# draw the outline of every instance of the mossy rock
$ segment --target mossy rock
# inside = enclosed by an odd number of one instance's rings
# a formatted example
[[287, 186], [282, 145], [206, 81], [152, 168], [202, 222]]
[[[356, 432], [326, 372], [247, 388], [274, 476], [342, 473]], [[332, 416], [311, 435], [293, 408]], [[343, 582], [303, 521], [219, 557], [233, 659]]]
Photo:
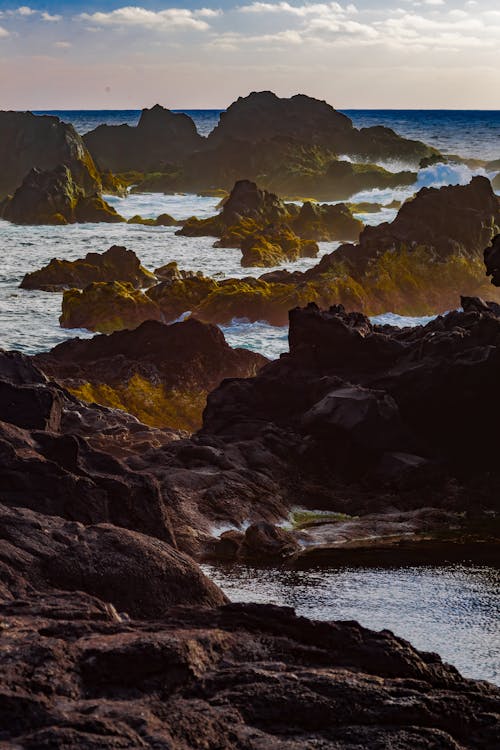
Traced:
[[159, 308], [153, 300], [141, 291], [136, 289], [129, 282], [94, 282], [83, 290], [73, 289], [64, 292], [62, 304], [62, 313], [60, 317], [60, 325], [65, 328], [85, 328], [103, 333], [110, 333], [118, 330], [135, 328], [145, 320], [161, 320], [162, 316]]

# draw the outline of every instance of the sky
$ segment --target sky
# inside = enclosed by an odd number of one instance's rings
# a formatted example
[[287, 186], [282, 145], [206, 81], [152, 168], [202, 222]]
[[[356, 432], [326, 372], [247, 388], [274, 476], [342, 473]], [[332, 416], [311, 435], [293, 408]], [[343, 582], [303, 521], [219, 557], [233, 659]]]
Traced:
[[325, 100], [337, 108], [472, 109], [500, 109], [500, 3], [496, 0], [360, 0], [354, 3], [259, 0], [193, 0], [189, 2], [142, 0], [130, 5], [124, 0], [34, 0], [27, 6], [0, 0], [0, 109], [135, 109], [159, 103], [170, 108], [224, 108], [239, 96], [254, 90], [272, 90], [282, 97], [301, 92]]

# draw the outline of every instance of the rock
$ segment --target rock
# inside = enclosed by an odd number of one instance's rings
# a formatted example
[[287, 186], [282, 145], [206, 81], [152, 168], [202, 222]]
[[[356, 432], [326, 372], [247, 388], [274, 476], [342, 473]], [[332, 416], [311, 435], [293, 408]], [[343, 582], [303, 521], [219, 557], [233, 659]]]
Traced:
[[270, 225], [262, 231], [248, 235], [241, 243], [242, 256], [241, 265], [245, 267], [257, 266], [264, 267], [279, 265], [287, 261], [295, 261], [302, 257], [315, 257], [319, 251], [317, 244], [311, 240], [302, 240], [285, 225], [278, 226]]
[[292, 224], [292, 228], [300, 237], [317, 241], [329, 241], [333, 240], [344, 241], [357, 241], [364, 225], [360, 220], [353, 217], [351, 212], [344, 204], [328, 205], [320, 205], [307, 202], [302, 205], [299, 213]]
[[113, 246], [102, 254], [90, 252], [84, 258], [73, 261], [52, 259], [49, 264], [41, 269], [25, 275], [20, 285], [24, 289], [39, 289], [47, 291], [59, 291], [63, 289], [83, 288], [94, 282], [121, 281], [129, 282], [135, 287], [143, 287], [152, 285], [156, 279], [154, 275], [141, 266], [140, 262], [134, 252], [121, 246]]
[[203, 140], [196, 130], [195, 124], [190, 117], [182, 113], [174, 113], [156, 104], [152, 109], [143, 109], [137, 126], [122, 125], [116, 126], [102, 125], [84, 135], [84, 142], [101, 169], [116, 172], [124, 172], [135, 170], [142, 172], [162, 171], [165, 166], [182, 158], [201, 147]]
[[[305, 506], [352, 513], [365, 512], [368, 507], [418, 507], [422, 494], [412, 495], [412, 488], [424, 483], [437, 506], [448, 503], [455, 508], [498, 508], [496, 489], [500, 477], [493, 478], [495, 409], [488, 398], [499, 366], [496, 342], [500, 340], [500, 320], [495, 310], [478, 305], [434, 319], [425, 326], [403, 329], [373, 325], [359, 313], [346, 314], [340, 306], [322, 312], [314, 305], [290, 313], [290, 352], [261, 370], [253, 380], [226, 382], [209, 395], [204, 418], [203, 434], [214, 434], [225, 441], [259, 445], [259, 462]], [[399, 461], [404, 489], [398, 488], [399, 496], [389, 499], [395, 461]], [[272, 427], [280, 436], [267, 444], [264, 434]], [[442, 490], [447, 481], [455, 483], [453, 491]], [[483, 417], [487, 410], [492, 419], [485, 425]], [[279, 445], [289, 452], [283, 468], [284, 454]], [[475, 435], [473, 445], [463, 435]], [[338, 490], [344, 484], [352, 489]]]
[[71, 125], [62, 122], [55, 116], [38, 116], [28, 112], [0, 112], [0, 198], [14, 193], [21, 185], [26, 176], [35, 168], [38, 172], [49, 172], [64, 164], [70, 172], [72, 180], [88, 196], [101, 190], [101, 180], [93, 161], [81, 138]]
[[210, 147], [196, 152], [187, 158], [180, 173], [151, 176], [142, 181], [134, 190], [141, 191], [175, 192], [181, 190], [202, 192], [216, 185], [228, 191], [242, 175], [256, 182], [265, 189], [294, 200], [300, 200], [306, 197], [318, 200], [344, 200], [361, 190], [393, 188], [415, 184], [416, 172], [405, 171], [396, 173], [390, 172], [375, 164], [358, 164], [337, 159], [337, 150], [317, 142], [315, 131], [310, 131], [305, 142], [286, 136], [278, 135], [254, 142], [226, 137], [215, 145], [209, 140]]
[[[388, 631], [376, 633], [351, 622], [318, 623], [296, 616], [292, 610], [269, 605], [233, 604], [214, 609], [176, 608], [155, 623], [117, 618], [101, 601], [76, 591], [69, 600], [62, 592], [49, 595], [31, 594], [15, 602], [2, 602], [3, 641], [1, 710], [0, 717], [4, 742], [27, 748], [64, 747], [81, 750], [166, 747], [177, 750], [202, 746], [222, 748], [311, 749], [319, 744], [327, 750], [393, 746], [406, 750], [461, 747], [465, 750], [491, 750], [497, 744], [499, 691], [495, 686], [462, 678], [453, 667], [444, 664], [436, 654], [420, 652]], [[32, 663], [38, 663], [36, 680], [32, 676]]]
[[47, 389], [38, 384], [28, 386], [22, 385], [17, 385], [7, 381], [0, 380], [0, 420], [28, 429], [47, 430], [55, 431], [60, 427], [61, 405], [58, 393]]
[[208, 145], [212, 146], [229, 139], [251, 142], [262, 141], [276, 136], [291, 137], [302, 143], [315, 143], [328, 146], [339, 154], [347, 154], [364, 158], [399, 158], [418, 164], [422, 158], [436, 154], [436, 150], [416, 141], [404, 139], [388, 128], [372, 127], [359, 130], [353, 127], [351, 120], [323, 101], [299, 94], [287, 99], [277, 97], [272, 91], [253, 92], [246, 97], [240, 97], [221, 114], [219, 123], [208, 137]]
[[140, 216], [141, 215], [136, 215], [130, 218], [127, 223], [132, 224], [137, 224], [149, 226], [175, 226], [179, 224], [179, 222], [168, 214], [165, 213], [160, 215], [156, 218], [150, 218], [146, 219]]
[[160, 320], [162, 316], [159, 308], [151, 298], [141, 291], [136, 289], [130, 282], [111, 281], [92, 283], [81, 291], [75, 288], [64, 292], [60, 320], [60, 325], [65, 328], [86, 328], [104, 333], [111, 333], [118, 330], [135, 328], [146, 320]]
[[103, 200], [96, 184], [94, 191], [88, 190], [75, 181], [69, 166], [61, 165], [49, 171], [41, 171], [35, 168], [30, 171], [12, 198], [3, 205], [2, 212], [3, 218], [18, 224], [51, 224], [56, 225], [79, 222], [120, 222], [125, 220]]
[[40, 592], [55, 589], [78, 592], [82, 591], [110, 602], [117, 611], [141, 618], [157, 618], [165, 615], [169, 607], [176, 604], [195, 604], [201, 606], [214, 606], [224, 602], [225, 598], [221, 591], [203, 575], [194, 562], [165, 542], [137, 532], [107, 524], [85, 525], [54, 516], [48, 516], [23, 508], [9, 508], [0, 504], [0, 546], [3, 562], [7, 557], [10, 567], [10, 574], [7, 585], [9, 597], [21, 597], [33, 588]]
[[486, 267], [487, 276], [492, 276], [491, 283], [496, 286], [500, 286], [500, 234], [497, 234], [492, 238], [491, 243], [484, 251], [484, 260]]
[[221, 213], [208, 219], [198, 219], [194, 217], [188, 220], [176, 234], [186, 236], [220, 236], [225, 230], [240, 223], [242, 219], [250, 219], [254, 221], [256, 226], [284, 219], [289, 215], [284, 204], [276, 195], [260, 189], [255, 183], [248, 180], [239, 180], [235, 184], [228, 198], [223, 203]]
[[60, 344], [47, 354], [39, 355], [34, 361], [46, 375], [60, 383], [78, 398], [112, 407], [118, 407], [133, 414], [144, 423], [157, 427], [167, 427], [192, 431], [201, 426], [201, 418], [207, 394], [225, 378], [253, 376], [267, 361], [265, 357], [245, 349], [232, 349], [226, 342], [223, 334], [218, 328], [190, 319], [168, 326], [153, 321], [143, 322], [136, 330], [120, 332], [87, 340], [74, 339]]

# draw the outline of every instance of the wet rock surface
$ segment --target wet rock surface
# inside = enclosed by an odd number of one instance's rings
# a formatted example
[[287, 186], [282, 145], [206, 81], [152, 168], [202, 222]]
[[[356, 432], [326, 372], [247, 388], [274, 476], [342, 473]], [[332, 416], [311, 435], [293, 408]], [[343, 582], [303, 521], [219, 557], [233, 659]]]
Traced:
[[43, 268], [25, 275], [20, 286], [24, 289], [39, 289], [47, 291], [57, 291], [70, 288], [83, 288], [94, 282], [127, 281], [135, 287], [143, 287], [151, 285], [156, 281], [155, 276], [142, 267], [139, 260], [133, 251], [121, 246], [113, 246], [103, 253], [90, 252], [84, 258], [73, 261], [53, 259]]
[[153, 321], [143, 323], [133, 331], [124, 331], [87, 340], [71, 340], [57, 346], [49, 353], [35, 358], [37, 365], [48, 375], [85, 400], [93, 400], [107, 406], [119, 406], [152, 426], [194, 430], [200, 426], [207, 394], [225, 378], [253, 376], [268, 360], [260, 354], [244, 349], [233, 349], [226, 342], [220, 329], [191, 319], [169, 326]]
[[4, 741], [27, 748], [61, 747], [74, 748], [235, 748], [249, 750], [268, 748], [336, 748], [395, 747], [407, 749], [458, 748], [493, 750], [497, 739], [498, 688], [462, 679], [453, 668], [443, 665], [437, 655], [418, 652], [389, 632], [373, 633], [354, 623], [316, 623], [295, 616], [290, 609], [258, 605], [231, 605], [216, 609], [172, 609], [164, 619], [149, 622], [123, 618], [99, 600], [80, 593], [35, 594], [0, 604], [3, 643], [1, 704], [0, 718]]

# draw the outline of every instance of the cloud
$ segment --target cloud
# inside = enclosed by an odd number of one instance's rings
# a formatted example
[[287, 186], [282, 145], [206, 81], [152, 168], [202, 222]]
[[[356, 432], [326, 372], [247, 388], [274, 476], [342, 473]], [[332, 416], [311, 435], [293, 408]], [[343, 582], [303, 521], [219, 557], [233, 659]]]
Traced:
[[22, 16], [28, 16], [36, 14], [37, 11], [27, 6], [22, 6], [10, 12], [13, 14], [16, 14]]
[[213, 11], [207, 8], [203, 8], [199, 11], [179, 8], [173, 8], [157, 11], [151, 11], [141, 7], [127, 6], [108, 12], [83, 13], [78, 17], [97, 26], [131, 28], [151, 30], [166, 31], [181, 29], [207, 30], [211, 27], [203, 18], [219, 15], [221, 11]]
[[4, 28], [1, 25], [0, 28], [0, 38], [6, 37], [9, 36], [9, 32]]
[[42, 12], [41, 15], [42, 20], [48, 22], [57, 22], [61, 20], [62, 20], [62, 16], [57, 14], [51, 15], [50, 13], [46, 12]]
[[53, 46], [60, 49], [67, 49], [72, 47], [71, 43], [67, 41], [58, 41], [54, 42]]

